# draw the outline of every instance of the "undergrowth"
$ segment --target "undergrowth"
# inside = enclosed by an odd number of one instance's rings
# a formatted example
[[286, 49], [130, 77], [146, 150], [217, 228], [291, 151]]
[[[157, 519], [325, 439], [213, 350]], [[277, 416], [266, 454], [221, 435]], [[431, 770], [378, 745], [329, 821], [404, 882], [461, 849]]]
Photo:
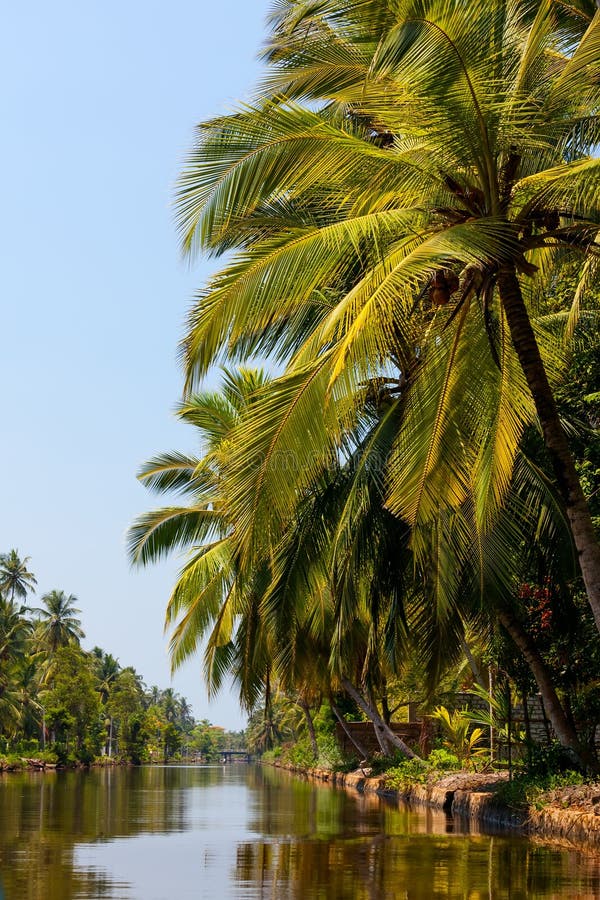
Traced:
[[509, 807], [521, 809], [527, 807], [532, 807], [536, 809], [542, 809], [545, 805], [544, 796], [547, 792], [570, 786], [577, 786], [585, 783], [586, 779], [580, 772], [572, 771], [567, 771], [556, 773], [541, 774], [530, 773], [519, 775], [499, 787], [496, 794], [499, 801]]

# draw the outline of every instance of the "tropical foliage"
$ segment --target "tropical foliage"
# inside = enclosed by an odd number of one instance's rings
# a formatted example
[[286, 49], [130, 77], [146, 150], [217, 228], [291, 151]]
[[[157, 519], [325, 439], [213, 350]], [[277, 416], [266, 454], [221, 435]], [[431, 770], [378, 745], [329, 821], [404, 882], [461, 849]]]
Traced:
[[[381, 751], [415, 753], [390, 730], [391, 709], [404, 701], [407, 681], [419, 684], [419, 701], [432, 705], [465, 659], [475, 683], [500, 667], [502, 641], [515, 664], [500, 671], [522, 697], [538, 691], [555, 735], [580, 766], [596, 767], [594, 675], [556, 670], [545, 636], [533, 626], [526, 585], [548, 592], [544, 630], [559, 607], [572, 613], [572, 631], [585, 636], [595, 660], [600, 626], [600, 550], [595, 525], [600, 455], [598, 451], [597, 284], [600, 221], [599, 102], [600, 14], [589, 0], [566, 4], [548, 0], [278, 0], [269, 21], [265, 74], [251, 102], [200, 126], [177, 187], [176, 205], [183, 250], [225, 258], [221, 268], [195, 298], [182, 344], [186, 384], [179, 416], [197, 428], [202, 450], [194, 459], [174, 452], [151, 460], [139, 475], [151, 490], [181, 493], [185, 504], [146, 514], [130, 529], [130, 556], [143, 565], [175, 550], [188, 554], [166, 609], [174, 667], [204, 645], [206, 681], [213, 692], [231, 675], [248, 710], [264, 700], [265, 747], [278, 727], [273, 705], [280, 693], [301, 711], [314, 758], [319, 750], [313, 716], [325, 700], [342, 728], [349, 714], [371, 718]], [[206, 392], [202, 380], [219, 363], [224, 366], [221, 392]], [[266, 359], [268, 375], [250, 365], [254, 358]]]
[[3, 755], [17, 765], [22, 757], [37, 758], [60, 763], [89, 763], [98, 757], [106, 760], [163, 761], [184, 754], [195, 759], [216, 759], [220, 749], [243, 747], [243, 735], [227, 733], [204, 720], [197, 725], [187, 700], [172, 689], [146, 688], [140, 675], [130, 666], [122, 667], [117, 659], [97, 646], [87, 653], [79, 644], [84, 635], [73, 596], [57, 590], [43, 594], [40, 608], [17, 604], [13, 596], [27, 602], [27, 594], [37, 582], [27, 568], [29, 558], [22, 561], [15, 550], [0, 558], [9, 561], [11, 573], [18, 573], [18, 579], [6, 579], [0, 598], [0, 769]]

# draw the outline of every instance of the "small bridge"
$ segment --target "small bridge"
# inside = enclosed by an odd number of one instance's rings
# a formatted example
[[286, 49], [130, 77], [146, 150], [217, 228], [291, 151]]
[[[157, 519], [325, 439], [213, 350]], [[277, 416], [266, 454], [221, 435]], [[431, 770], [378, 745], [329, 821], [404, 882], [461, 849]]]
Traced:
[[226, 750], [221, 750], [220, 752], [223, 764], [229, 764], [233, 762], [242, 762], [249, 763], [253, 755], [246, 750], [234, 750], [228, 749]]

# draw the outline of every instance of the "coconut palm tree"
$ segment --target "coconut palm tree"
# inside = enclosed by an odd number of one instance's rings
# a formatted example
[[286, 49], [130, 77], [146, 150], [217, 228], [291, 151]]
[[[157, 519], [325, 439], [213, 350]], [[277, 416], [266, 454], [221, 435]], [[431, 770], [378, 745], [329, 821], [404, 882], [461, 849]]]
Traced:
[[[235, 588], [236, 575], [232, 552], [233, 542], [233, 524], [228, 515], [223, 487], [229, 437], [258, 389], [265, 385], [266, 377], [261, 370], [242, 369], [238, 371], [224, 369], [222, 392], [203, 392], [189, 398], [179, 409], [180, 418], [198, 428], [205, 453], [199, 458], [172, 452], [155, 457], [142, 468], [139, 477], [150, 489], [160, 493], [176, 491], [188, 501], [186, 505], [161, 508], [139, 516], [129, 532], [130, 557], [135, 564], [145, 565], [177, 550], [187, 550], [188, 558], [178, 578], [167, 607], [166, 627], [173, 629], [170, 646], [172, 663], [175, 668], [196, 651], [202, 636], [210, 634], [205, 655], [205, 668], [209, 689], [218, 689], [231, 661], [234, 609], [238, 600]], [[250, 648], [257, 631], [252, 627], [238, 632], [238, 640], [248, 644], [248, 652], [258, 653], [260, 640]], [[248, 684], [248, 692], [260, 691], [256, 685], [251, 689]], [[246, 588], [246, 598], [253, 594]]]
[[109, 653], [107, 653], [98, 647], [94, 647], [91, 652], [95, 670], [98, 681], [98, 688], [104, 705], [106, 704], [112, 688], [121, 670], [118, 660]]
[[25, 608], [17, 606], [7, 599], [0, 597], [0, 731], [5, 732], [18, 723], [20, 709], [19, 700], [17, 671], [19, 667], [25, 663], [29, 639], [32, 629], [32, 622], [24, 617]]
[[33, 610], [39, 620], [38, 633], [40, 641], [47, 649], [52, 656], [58, 648], [72, 644], [79, 645], [80, 641], [85, 635], [81, 627], [81, 622], [77, 615], [80, 611], [75, 605], [78, 601], [74, 594], [67, 595], [63, 590], [54, 590], [43, 595], [41, 599], [44, 606]]
[[9, 597], [10, 601], [14, 603], [15, 597], [25, 602], [28, 592], [35, 592], [35, 587], [37, 583], [35, 576], [26, 569], [31, 557], [20, 558], [17, 550], [13, 549], [9, 553], [0, 555], [0, 592]]
[[[532, 422], [540, 427], [568, 518], [591, 608], [600, 629], [600, 549], [554, 398], [568, 348], [597, 266], [600, 188], [597, 61], [600, 50], [600, 17], [587, 2], [567, 6], [550, 1], [412, 0], [389, 2], [278, 3], [267, 53], [270, 66], [256, 103], [203, 125], [179, 182], [178, 215], [185, 251], [237, 252], [201, 293], [191, 314], [184, 349], [190, 388], [217, 359], [263, 354], [285, 365], [284, 375], [266, 389], [251, 427], [238, 435], [238, 464], [232, 465], [229, 500], [246, 553], [268, 540], [291, 514], [296, 498], [338, 452], [376, 378], [404, 396], [405, 418], [386, 468], [387, 505], [414, 528], [415, 550], [441, 510], [450, 516], [472, 493], [480, 533], [491, 527], [508, 494], [522, 431]], [[571, 307], [556, 315], [545, 301], [565, 263], [575, 261], [582, 278]], [[292, 458], [294, 470], [282, 468], [281, 459]]]
[[[207, 458], [186, 463], [191, 476], [214, 466], [211, 508], [220, 510], [229, 551], [215, 554], [213, 543], [192, 548], [192, 560], [179, 577], [169, 604], [168, 623], [176, 625], [171, 647], [174, 668], [195, 651], [208, 635], [205, 669], [210, 692], [218, 690], [225, 674], [234, 674], [244, 704], [252, 710], [264, 692], [268, 708], [272, 683], [297, 694], [306, 715], [307, 699], [346, 690], [374, 723], [384, 753], [393, 745], [413, 755], [388, 727], [374, 699], [402, 661], [404, 647], [416, 642], [433, 684], [463, 651], [465, 621], [488, 621], [491, 611], [501, 618], [532, 666], [557, 733], [566, 745], [579, 752], [578, 739], [567, 719], [542, 659], [522, 629], [511, 605], [518, 588], [518, 547], [529, 542], [553, 553], [557, 541], [565, 543], [559, 507], [543, 479], [521, 454], [515, 469], [509, 501], [491, 530], [479, 534], [470, 495], [450, 519], [442, 519], [420, 537], [427, 563], [423, 566], [410, 548], [413, 529], [386, 509], [381, 464], [393, 446], [403, 417], [403, 400], [381, 386], [367, 400], [357, 428], [346, 436], [346, 460], [331, 461], [327, 473], [302, 496], [268, 560], [242, 557], [235, 549], [236, 522], [229, 514], [227, 500], [232, 430], [247, 431], [253, 426], [257, 397], [239, 407], [224, 436], [207, 441]], [[147, 546], [155, 524], [164, 522], [163, 510], [147, 514], [132, 530], [132, 550]], [[194, 399], [194, 420], [206, 428], [206, 409], [221, 408], [213, 396]], [[206, 496], [185, 485], [192, 502], [180, 511], [186, 518], [205, 511]], [[152, 547], [152, 555], [171, 549], [172, 532]], [[164, 490], [172, 484], [171, 453]], [[154, 484], [158, 468], [154, 461], [148, 466]]]

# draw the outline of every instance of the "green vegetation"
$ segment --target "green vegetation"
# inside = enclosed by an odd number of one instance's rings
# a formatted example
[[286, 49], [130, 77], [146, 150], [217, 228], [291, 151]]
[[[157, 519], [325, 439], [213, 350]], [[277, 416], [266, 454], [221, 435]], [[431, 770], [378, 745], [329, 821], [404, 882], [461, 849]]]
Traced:
[[568, 771], [543, 775], [537, 774], [523, 774], [500, 786], [496, 795], [499, 802], [516, 809], [529, 808], [542, 809], [546, 805], [548, 793], [562, 788], [581, 785], [585, 782], [581, 772]]
[[[186, 384], [178, 415], [197, 431], [199, 455], [162, 454], [144, 465], [139, 477], [151, 490], [183, 500], [140, 517], [130, 531], [130, 557], [142, 566], [175, 551], [187, 554], [166, 609], [174, 668], [205, 645], [205, 679], [212, 693], [231, 675], [249, 712], [255, 746], [267, 752], [282, 744], [303, 763], [324, 758], [323, 737], [315, 721], [324, 706], [342, 729], [350, 720], [371, 720], [382, 758], [401, 751], [418, 774], [422, 749], [405, 741], [389, 726], [410, 701], [441, 722], [446, 746], [464, 766], [489, 753], [532, 764], [535, 743], [528, 701], [540, 697], [544, 727], [577, 769], [598, 772], [595, 733], [600, 721], [600, 548], [597, 531], [600, 509], [598, 266], [600, 222], [599, 95], [600, 14], [593, 2], [446, 0], [328, 0], [324, 3], [284, 0], [275, 5], [264, 55], [267, 69], [253, 100], [231, 114], [203, 123], [180, 178], [175, 202], [184, 252], [226, 257], [222, 268], [197, 295], [183, 344]], [[464, 687], [486, 697], [492, 683], [488, 710], [469, 716], [451, 709], [452, 694]], [[220, 391], [206, 391], [202, 379], [217, 364], [223, 365]], [[350, 734], [358, 762], [371, 754]], [[522, 703], [521, 721], [512, 720], [516, 702]]]
[[121, 666], [112, 655], [95, 646], [89, 653], [81, 648], [80, 641], [84, 636], [74, 596], [55, 590], [42, 595], [40, 608], [27, 606], [28, 594], [33, 593], [37, 581], [27, 569], [29, 557], [22, 561], [15, 549], [0, 558], [0, 770], [22, 768], [28, 758], [50, 764], [88, 764], [98, 759], [103, 762], [128, 761], [136, 763], [186, 758], [206, 761], [218, 759], [222, 748], [236, 749], [243, 746], [243, 734], [230, 734], [206, 721], [195, 722], [188, 703], [171, 689], [146, 688], [135, 669]]
[[471, 719], [465, 710], [455, 710], [451, 712], [443, 706], [438, 706], [433, 712], [431, 717], [441, 724], [443, 736], [443, 744], [459, 762], [461, 766], [466, 768], [477, 757], [489, 757], [489, 752], [487, 748], [479, 746], [484, 738], [484, 732], [482, 728], [473, 728]]

